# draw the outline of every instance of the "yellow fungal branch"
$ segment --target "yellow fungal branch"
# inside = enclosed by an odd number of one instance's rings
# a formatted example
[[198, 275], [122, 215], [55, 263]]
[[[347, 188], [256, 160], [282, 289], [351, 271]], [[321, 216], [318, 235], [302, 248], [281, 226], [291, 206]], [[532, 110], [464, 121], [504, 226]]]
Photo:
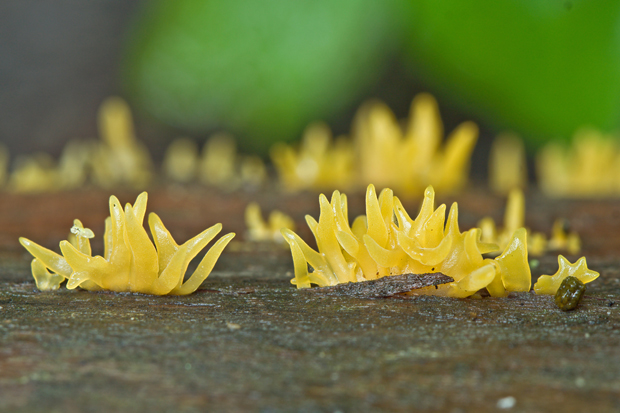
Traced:
[[547, 294], [554, 295], [557, 291], [564, 279], [569, 276], [573, 276], [577, 278], [584, 284], [594, 281], [599, 275], [599, 273], [588, 269], [585, 257], [580, 258], [580, 259], [572, 265], [564, 256], [559, 255], [558, 260], [559, 270], [553, 275], [544, 275], [540, 276], [534, 287], [535, 294]]
[[323, 124], [311, 125], [305, 132], [301, 146], [298, 151], [282, 143], [272, 149], [272, 159], [285, 188], [294, 191], [308, 188], [321, 189], [337, 187], [346, 188], [353, 186], [364, 187], [372, 182], [380, 186], [391, 186], [407, 194], [418, 193], [430, 184], [445, 192], [459, 191], [467, 181], [469, 162], [478, 134], [477, 126], [471, 122], [466, 122], [457, 127], [442, 146], [443, 128], [435, 98], [428, 94], [420, 94], [413, 99], [410, 115], [404, 130], [391, 110], [381, 102], [368, 102], [362, 106], [355, 117], [351, 141], [341, 137], [332, 145], [330, 130]]
[[498, 193], [505, 194], [509, 193], [513, 189], [519, 188], [523, 189], [527, 187], [527, 166], [525, 150], [523, 142], [520, 137], [515, 134], [509, 133], [505, 133], [498, 136], [494, 141], [491, 148], [489, 163], [489, 183], [492, 190]]
[[[525, 217], [525, 199], [522, 189], [512, 189], [509, 194], [504, 217], [504, 228], [497, 228], [494, 220], [490, 217], [485, 217], [478, 222], [478, 226], [481, 230], [481, 241], [489, 243], [497, 243], [501, 249], [505, 248], [509, 243], [513, 233], [519, 228], [524, 227]], [[537, 256], [541, 255], [548, 251], [566, 251], [572, 254], [578, 254], [581, 248], [581, 241], [578, 234], [566, 229], [567, 226], [565, 220], [560, 218], [554, 222], [550, 238], [548, 239], [544, 234], [527, 230], [528, 243], [530, 255]]]
[[247, 228], [247, 239], [251, 241], [269, 241], [283, 243], [284, 241], [280, 231], [284, 228], [294, 231], [295, 227], [294, 222], [291, 217], [277, 210], [272, 211], [267, 222], [263, 219], [260, 207], [257, 203], [253, 202], [247, 205], [245, 212], [245, 220]]
[[569, 197], [578, 198], [619, 196], [620, 192], [620, 149], [615, 138], [592, 129], [584, 129], [576, 133], [571, 145], [567, 148], [558, 143], [551, 143], [546, 146], [537, 154], [536, 163], [540, 189], [547, 195], [555, 197]]
[[152, 212], [149, 216], [148, 221], [154, 243], [150, 239], [143, 226], [143, 220], [146, 212], [147, 194], [144, 192], [138, 196], [133, 206], [127, 202], [124, 210], [116, 197], [111, 196], [109, 201], [110, 215], [105, 222], [104, 247], [104, 256], [92, 256], [90, 238], [95, 235], [90, 229], [84, 228], [80, 220], [75, 220], [68, 240], [60, 243], [62, 256], [25, 238], [20, 238], [20, 243], [35, 257], [32, 262], [32, 272], [38, 288], [45, 291], [58, 289], [61, 283], [67, 279], [67, 288], [72, 289], [79, 287], [90, 291], [104, 290], [162, 295], [185, 295], [194, 292], [208, 276], [223, 250], [235, 234], [230, 233], [222, 237], [211, 247], [188, 280], [184, 281], [186, 269], [191, 260], [221, 231], [222, 225], [216, 224], [180, 246], [175, 241], [158, 216]]
[[[319, 196], [320, 213], [319, 222], [307, 215], [306, 220], [316, 239], [318, 252], [309, 247], [300, 237], [291, 230], [283, 229], [282, 233], [290, 246], [294, 262], [295, 278], [290, 281], [299, 288], [308, 288], [313, 284], [325, 286], [376, 279], [382, 277], [407, 273], [427, 273], [440, 272], [453, 278], [454, 282], [447, 285], [416, 290], [415, 294], [432, 294], [456, 297], [467, 297], [484, 288], [493, 296], [504, 296], [513, 291], [530, 291], [531, 275], [527, 257], [526, 229], [520, 228], [514, 232], [508, 245], [497, 259], [484, 258], [483, 254], [498, 251], [498, 245], [481, 242], [481, 230], [476, 228], [463, 232], [459, 231], [457, 203], [452, 204], [446, 223], [446, 205], [434, 207], [435, 190], [429, 186], [425, 191], [420, 213], [415, 219], [410, 218], [399, 200], [390, 189], [384, 189], [378, 198], [373, 185], [369, 185], [366, 194], [366, 215], [358, 217], [349, 226], [347, 197], [335, 190], [330, 201], [323, 195]], [[309, 264], [313, 271], [308, 271]]]

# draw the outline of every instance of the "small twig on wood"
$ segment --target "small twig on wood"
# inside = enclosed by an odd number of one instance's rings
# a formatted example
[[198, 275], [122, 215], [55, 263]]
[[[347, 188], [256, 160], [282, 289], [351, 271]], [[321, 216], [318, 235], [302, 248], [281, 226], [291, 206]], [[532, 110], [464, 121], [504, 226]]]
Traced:
[[390, 297], [395, 295], [430, 286], [436, 286], [454, 281], [452, 278], [441, 273], [416, 274], [409, 273], [400, 275], [387, 276], [374, 280], [359, 282], [344, 283], [333, 286], [308, 289], [309, 291], [328, 295], [351, 296], [363, 298], [379, 298]]

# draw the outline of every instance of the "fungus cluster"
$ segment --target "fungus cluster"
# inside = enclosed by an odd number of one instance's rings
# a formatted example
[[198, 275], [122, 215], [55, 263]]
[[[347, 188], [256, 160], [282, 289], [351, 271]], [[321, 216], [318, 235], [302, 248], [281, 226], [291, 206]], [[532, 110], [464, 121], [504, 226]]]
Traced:
[[152, 212], [147, 219], [154, 242], [151, 241], [143, 225], [147, 202], [147, 195], [145, 191], [137, 197], [133, 206], [128, 202], [123, 210], [119, 201], [115, 196], [111, 196], [109, 201], [110, 215], [105, 222], [104, 247], [104, 256], [92, 256], [90, 238], [95, 235], [90, 229], [84, 228], [80, 220], [75, 220], [69, 241], [60, 241], [62, 256], [25, 238], [20, 238], [20, 243], [35, 257], [32, 261], [31, 268], [38, 288], [45, 291], [58, 289], [61, 283], [67, 279], [67, 289], [81, 288], [93, 291], [104, 290], [162, 295], [185, 295], [194, 292], [208, 276], [223, 250], [235, 234], [230, 233], [222, 237], [211, 247], [188, 280], [184, 281], [185, 273], [190, 262], [223, 229], [221, 224], [214, 225], [183, 244], [178, 245], [157, 215]]
[[[415, 219], [410, 218], [399, 200], [390, 189], [384, 189], [378, 197], [373, 185], [369, 185], [366, 194], [366, 215], [359, 216], [349, 226], [346, 196], [338, 191], [334, 192], [330, 202], [324, 195], [320, 195], [320, 216], [318, 221], [307, 215], [306, 220], [316, 240], [318, 251], [313, 250], [297, 234], [285, 228], [281, 231], [290, 246], [294, 263], [295, 278], [290, 281], [299, 288], [308, 288], [313, 284], [323, 287], [342, 283], [372, 280], [384, 277], [409, 273], [418, 274], [441, 272], [455, 281], [441, 286], [418, 289], [414, 293], [462, 297], [470, 296], [485, 288], [491, 296], [500, 297], [516, 291], [526, 292], [531, 288], [531, 274], [528, 261], [527, 234], [525, 228], [517, 228], [512, 234], [505, 248], [501, 250], [496, 244], [481, 242], [481, 228], [474, 228], [464, 232], [459, 230], [457, 204], [453, 203], [446, 222], [446, 205], [434, 207], [434, 191], [431, 186], [426, 189], [420, 212]], [[583, 282], [592, 281], [594, 272], [584, 272], [582, 267], [579, 273]], [[483, 254], [500, 253], [496, 259], [485, 258]], [[537, 293], [552, 293], [547, 290], [542, 290]], [[545, 284], [545, 277], [539, 281]]]

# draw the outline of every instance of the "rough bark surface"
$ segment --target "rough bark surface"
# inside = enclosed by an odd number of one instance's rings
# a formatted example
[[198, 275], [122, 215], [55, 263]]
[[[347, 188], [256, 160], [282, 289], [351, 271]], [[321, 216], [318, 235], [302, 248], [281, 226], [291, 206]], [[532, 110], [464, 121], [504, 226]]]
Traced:
[[[38, 292], [30, 275], [30, 257], [17, 243], [17, 236], [25, 236], [53, 249], [65, 237], [75, 217], [97, 233], [94, 252], [102, 251], [101, 238], [109, 193], [90, 191], [66, 194], [22, 196], [4, 193], [0, 197], [0, 411], [265, 411], [498, 411], [498, 400], [512, 396], [517, 401], [511, 411], [616, 411], [620, 409], [620, 246], [620, 202], [551, 201], [532, 193], [528, 198], [527, 226], [549, 233], [554, 217], [565, 216], [582, 237], [589, 267], [601, 273], [575, 311], [563, 312], [555, 306], [553, 297], [520, 292], [506, 298], [458, 299], [413, 296], [371, 299], [349, 295], [313, 294], [291, 286], [292, 262], [287, 248], [243, 242], [243, 208], [256, 195], [239, 193], [224, 195], [202, 188], [153, 190], [148, 209], [158, 213], [180, 242], [221, 220], [225, 231], [236, 231], [240, 238], [228, 248], [199, 292], [182, 298], [76, 291]], [[305, 212], [317, 216], [318, 204], [315, 193], [294, 197], [267, 193], [257, 196], [265, 210], [276, 207], [292, 215], [301, 229]], [[473, 225], [484, 215], [502, 216], [504, 200], [479, 193], [459, 196], [462, 229]], [[555, 253], [541, 257], [532, 275], [553, 274], [558, 267]], [[349, 196], [352, 217], [363, 210], [363, 196]], [[135, 193], [120, 194], [122, 202], [134, 202]], [[416, 211], [417, 200], [407, 204], [409, 211]], [[310, 230], [299, 230], [305, 239], [310, 239]]]

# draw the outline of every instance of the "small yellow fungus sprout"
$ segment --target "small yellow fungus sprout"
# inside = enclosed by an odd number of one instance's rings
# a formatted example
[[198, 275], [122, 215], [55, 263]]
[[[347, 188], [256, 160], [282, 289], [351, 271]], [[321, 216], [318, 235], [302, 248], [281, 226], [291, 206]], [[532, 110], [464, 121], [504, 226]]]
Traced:
[[153, 173], [152, 160], [145, 146], [139, 143], [135, 137], [131, 112], [130, 108], [125, 101], [117, 97], [112, 97], [103, 102], [99, 110], [98, 121], [102, 143], [98, 145], [93, 155], [92, 165], [94, 181], [99, 185], [107, 188], [120, 185], [127, 185], [137, 188], [144, 188], [151, 180]]
[[32, 263], [32, 272], [38, 288], [44, 291], [57, 289], [63, 281], [67, 279], [67, 288], [74, 289], [78, 286], [91, 291], [104, 290], [162, 295], [185, 295], [194, 292], [208, 276], [224, 248], [235, 235], [230, 233], [219, 239], [206, 254], [192, 275], [184, 282], [185, 272], [190, 262], [221, 230], [221, 224], [216, 224], [180, 246], [175, 241], [158, 216], [152, 212], [149, 216], [148, 221], [154, 243], [153, 244], [143, 226], [143, 221], [146, 210], [147, 194], [144, 192], [138, 196], [133, 206], [127, 203], [124, 210], [116, 197], [111, 196], [109, 201], [110, 215], [105, 222], [104, 247], [104, 256], [92, 256], [91, 248], [89, 239], [94, 235], [90, 229], [84, 228], [80, 220], [75, 220], [69, 241], [61, 241], [60, 246], [62, 256], [25, 238], [20, 238], [20, 243], [35, 257]]
[[247, 238], [251, 241], [274, 241], [280, 243], [284, 241], [280, 231], [284, 228], [294, 231], [295, 227], [294, 222], [291, 217], [277, 210], [272, 211], [267, 222], [263, 219], [260, 207], [257, 203], [253, 202], [247, 205], [245, 212], [245, 220], [247, 228]]
[[498, 193], [505, 194], [516, 188], [526, 188], [528, 179], [526, 158], [524, 145], [520, 137], [514, 134], [505, 133], [498, 136], [494, 141], [491, 148], [489, 163], [489, 174], [490, 186], [492, 190]]
[[196, 177], [199, 166], [198, 147], [194, 141], [186, 138], [178, 138], [169, 145], [165, 153], [163, 163], [163, 171], [166, 176], [175, 182], [186, 183], [192, 181]]
[[[409, 273], [419, 274], [440, 272], [454, 279], [450, 284], [416, 290], [415, 294], [429, 294], [465, 297], [472, 295], [485, 287], [492, 296], [504, 296], [513, 291], [530, 291], [531, 275], [527, 257], [527, 244], [525, 228], [517, 229], [501, 255], [495, 259], [484, 258], [482, 254], [499, 251], [497, 245], [480, 242], [481, 231], [477, 228], [461, 233], [458, 223], [458, 205], [453, 203], [445, 224], [446, 205], [434, 208], [434, 189], [430, 186], [426, 189], [420, 212], [415, 219], [411, 219], [403, 207], [401, 202], [390, 189], [384, 189], [378, 198], [373, 185], [369, 185], [366, 194], [366, 215], [358, 217], [349, 225], [348, 216], [347, 197], [335, 190], [330, 202], [324, 195], [320, 195], [320, 221], [306, 215], [306, 220], [316, 239], [319, 251], [312, 250], [296, 233], [284, 228], [282, 233], [290, 246], [294, 262], [295, 278], [290, 281], [299, 288], [307, 288], [314, 284], [321, 286], [331, 286], [342, 283], [371, 280], [387, 276]], [[314, 271], [308, 272], [308, 263]]]
[[559, 254], [558, 259], [559, 270], [553, 275], [544, 275], [540, 276], [534, 286], [534, 291], [538, 294], [545, 294], [554, 295], [566, 277], [571, 276], [575, 277], [585, 284], [595, 280], [599, 275], [599, 273], [588, 269], [585, 257], [580, 258], [578, 261], [572, 264], [563, 256]]
[[[524, 226], [525, 216], [525, 198], [522, 190], [515, 188], [510, 191], [504, 217], [504, 227], [498, 229], [494, 220], [490, 217], [485, 217], [479, 221], [478, 226], [481, 230], [481, 241], [489, 243], [497, 243], [502, 250], [508, 245], [515, 230]], [[565, 223], [564, 219], [558, 219], [554, 222], [551, 237], [548, 241], [544, 234], [537, 232], [527, 231], [529, 251], [531, 255], [536, 256], [541, 255], [548, 251], [565, 250], [572, 254], [577, 254], [580, 250], [581, 246], [581, 242], [578, 234], [574, 232], [568, 232]]]
[[618, 196], [620, 192], [620, 149], [616, 141], [613, 137], [594, 130], [585, 129], [577, 132], [570, 147], [566, 148], [558, 143], [551, 143], [546, 146], [537, 154], [536, 163], [540, 188], [547, 195], [557, 197], [597, 197]]
[[352, 146], [343, 136], [332, 142], [332, 132], [326, 124], [317, 122], [311, 124], [305, 129], [300, 146], [297, 151], [287, 144], [279, 143], [273, 146], [271, 150], [272, 161], [278, 172], [284, 188], [290, 191], [296, 191], [308, 188], [319, 189], [338, 187], [348, 187], [352, 184], [354, 177], [354, 154]]
[[272, 159], [285, 188], [295, 191], [307, 188], [322, 189], [333, 187], [347, 188], [352, 186], [365, 187], [370, 181], [380, 186], [390, 186], [407, 193], [418, 193], [427, 185], [431, 184], [441, 190], [449, 192], [457, 191], [466, 183], [470, 157], [477, 139], [478, 127], [471, 122], [466, 122], [457, 127], [442, 148], [443, 128], [435, 99], [430, 94], [420, 94], [414, 98], [409, 119], [404, 130], [391, 110], [381, 102], [370, 102], [362, 105], [355, 118], [350, 142], [342, 137], [332, 144], [330, 130], [325, 124], [313, 124], [307, 128], [298, 152], [286, 144], [277, 144], [272, 151]]

